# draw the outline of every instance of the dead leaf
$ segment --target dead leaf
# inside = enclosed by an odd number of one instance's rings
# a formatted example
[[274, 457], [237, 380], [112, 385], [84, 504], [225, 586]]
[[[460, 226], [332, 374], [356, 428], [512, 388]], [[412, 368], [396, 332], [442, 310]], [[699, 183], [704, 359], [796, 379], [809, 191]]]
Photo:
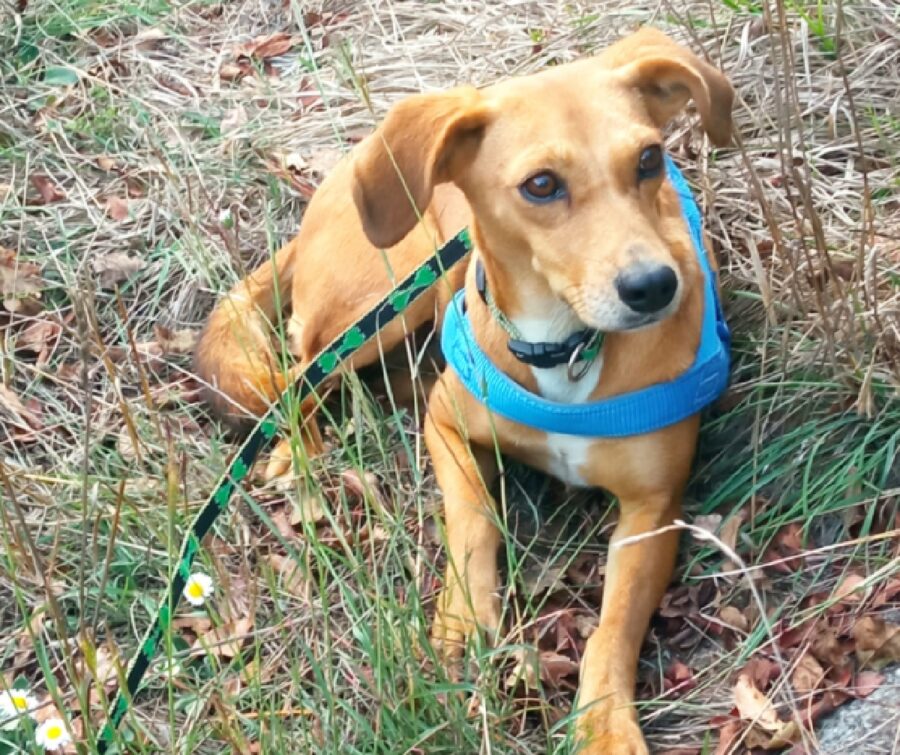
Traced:
[[17, 346], [37, 354], [36, 366], [41, 367], [47, 364], [59, 340], [62, 330], [60, 322], [50, 319], [43, 319], [34, 321], [22, 331], [17, 342]]
[[694, 526], [704, 529], [712, 534], [716, 533], [722, 521], [722, 516], [718, 514], [698, 515], [693, 520]]
[[802, 695], [812, 693], [819, 687], [823, 680], [825, 675], [825, 671], [813, 655], [805, 651], [795, 665], [791, 674], [791, 682], [795, 690]]
[[181, 630], [187, 630], [198, 636], [209, 632], [212, 626], [212, 619], [206, 614], [198, 614], [190, 614], [174, 618], [172, 622], [172, 626]]
[[107, 155], [101, 155], [96, 158], [97, 165], [100, 169], [106, 172], [113, 172], [117, 170], [117, 162], [115, 158]]
[[741, 610], [733, 606], [727, 605], [721, 608], [718, 615], [723, 623], [740, 631], [745, 633], [749, 631], [750, 626], [750, 622]]
[[536, 651], [532, 648], [520, 647], [513, 651], [512, 656], [516, 661], [513, 667], [507, 675], [504, 684], [506, 688], [511, 689], [522, 683], [526, 690], [537, 690], [539, 686], [538, 682], [539, 674], [539, 664]]
[[741, 673], [733, 690], [734, 703], [742, 719], [751, 721], [770, 732], [777, 731], [781, 726], [781, 722], [771, 701], [755, 685], [748, 673]]
[[551, 651], [540, 651], [539, 658], [540, 678], [544, 683], [553, 688], [568, 686], [563, 683], [566, 677], [575, 676], [576, 678], [579, 671], [579, 664], [567, 656]]
[[272, 567], [281, 577], [281, 582], [284, 589], [291, 594], [306, 601], [310, 598], [311, 586], [310, 582], [302, 573], [300, 565], [292, 559], [275, 553], [271, 553], [266, 557]]
[[856, 656], [861, 666], [869, 666], [877, 671], [891, 663], [900, 661], [900, 625], [889, 623], [881, 619], [869, 616], [860, 619], [853, 627], [853, 636], [856, 641]]
[[565, 564], [549, 564], [536, 561], [524, 569], [521, 575], [521, 579], [526, 592], [530, 595], [535, 596], [546, 593], [550, 594], [567, 588], [564, 581]]
[[251, 73], [253, 69], [249, 61], [245, 59], [237, 62], [229, 61], [223, 63], [219, 70], [219, 76], [222, 81], [237, 81]]
[[41, 200], [32, 204], [44, 205], [51, 204], [62, 200], [66, 198], [66, 193], [60, 188], [56, 184], [49, 176], [42, 174], [31, 174], [30, 181], [40, 194]]
[[154, 326], [154, 333], [163, 353], [181, 355], [192, 354], [199, 337], [199, 331], [191, 329], [180, 329], [176, 330], [163, 325], [158, 324]]
[[837, 602], [854, 603], [860, 602], [865, 595], [864, 591], [859, 590], [865, 582], [865, 578], [858, 574], [851, 573], [843, 578], [834, 591], [834, 597]]
[[129, 204], [127, 200], [116, 196], [112, 196], [107, 198], [105, 206], [108, 216], [114, 220], [121, 221], [129, 217]]
[[292, 510], [290, 518], [290, 523], [295, 526], [305, 522], [311, 524], [318, 524], [326, 519], [325, 501], [321, 493], [306, 490], [301, 486], [300, 492], [298, 498], [292, 501]]
[[12, 426], [11, 434], [15, 439], [23, 442], [36, 440], [38, 434], [44, 427], [40, 405], [33, 399], [25, 402], [13, 391], [0, 383], [0, 416], [5, 413], [13, 419], [6, 422]]
[[247, 57], [253, 57], [263, 60], [281, 55], [293, 47], [295, 43], [294, 37], [286, 32], [277, 32], [269, 35], [258, 36], [249, 42], [240, 44], [235, 47], [234, 51], [236, 58]]
[[844, 647], [831, 627], [823, 624], [813, 633], [810, 649], [810, 653], [819, 661], [827, 666], [834, 667], [840, 667], [846, 664], [846, 653]]
[[864, 698], [869, 696], [873, 692], [882, 684], [885, 678], [883, 675], [875, 671], [863, 671], [858, 674], [852, 690], [855, 696]]
[[35, 314], [42, 308], [38, 299], [43, 288], [43, 282], [40, 276], [40, 269], [38, 265], [32, 263], [19, 261], [15, 252], [4, 247], [0, 247], [0, 297], [3, 301], [4, 308], [10, 312], [24, 314]]
[[116, 285], [127, 280], [133, 275], [146, 267], [146, 262], [140, 258], [132, 256], [124, 252], [112, 252], [95, 259], [92, 264], [94, 271], [99, 277], [100, 287], [105, 288], [112, 288]]
[[684, 694], [697, 686], [697, 682], [693, 670], [681, 661], [676, 659], [672, 663], [664, 672], [663, 681], [663, 688], [665, 692], [670, 693], [676, 692], [680, 695]]
[[226, 659], [232, 659], [240, 654], [243, 645], [246, 641], [254, 623], [253, 619], [249, 614], [227, 622], [199, 637], [192, 646], [192, 651], [196, 654], [206, 653]]
[[800, 739], [802, 731], [800, 727], [796, 721], [792, 720], [787, 722], [783, 722], [771, 737], [761, 746], [767, 750], [780, 750], [790, 745], [795, 743]]
[[727, 519], [721, 527], [718, 538], [733, 550], [736, 550], [738, 536], [742, 520], [742, 515], [733, 515]]
[[157, 27], [151, 27], [141, 31], [133, 37], [133, 43], [136, 49], [147, 51], [154, 49], [167, 39], [169, 35], [161, 29]]

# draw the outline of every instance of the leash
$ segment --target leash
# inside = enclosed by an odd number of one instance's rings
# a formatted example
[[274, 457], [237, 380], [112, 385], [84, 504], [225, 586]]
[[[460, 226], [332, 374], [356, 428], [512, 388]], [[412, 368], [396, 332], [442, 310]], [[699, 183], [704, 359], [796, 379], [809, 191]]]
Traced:
[[[261, 452], [272, 445], [279, 428], [277, 403], [258, 422], [249, 436], [239, 448], [234, 458], [201, 509], [192, 521], [182, 546], [176, 570], [158, 607], [155, 618], [143, 637], [138, 650], [130, 661], [125, 678], [125, 688], [118, 690], [97, 744], [97, 751], [103, 755], [113, 741], [117, 729], [129, 709], [164, 635], [169, 629], [174, 610], [190, 575], [192, 566], [203, 539], [219, 516], [227, 509], [233, 494], [246, 477]], [[472, 244], [468, 229], [463, 229], [402, 281], [359, 320], [331, 342], [282, 394], [282, 398], [292, 390], [296, 391], [298, 401], [310, 395], [340, 364], [403, 312], [415, 300], [434, 285], [443, 274], [471, 251]]]

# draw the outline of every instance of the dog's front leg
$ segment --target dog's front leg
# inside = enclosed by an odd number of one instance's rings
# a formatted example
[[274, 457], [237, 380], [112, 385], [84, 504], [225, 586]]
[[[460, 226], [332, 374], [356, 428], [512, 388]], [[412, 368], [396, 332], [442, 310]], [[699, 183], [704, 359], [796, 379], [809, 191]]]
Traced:
[[456, 656], [462, 651], [466, 638], [480, 627], [493, 635], [500, 626], [500, 610], [498, 588], [497, 551], [502, 538], [495, 522], [496, 512], [495, 505], [487, 489], [496, 475], [497, 463], [493, 452], [468, 445], [454, 426], [439, 422], [429, 412], [425, 429], [425, 440], [434, 465], [436, 478], [443, 495], [448, 558], [443, 589], [439, 599], [432, 632], [435, 647], [448, 658]]
[[599, 626], [589, 638], [583, 660], [578, 705], [583, 710], [578, 723], [578, 737], [583, 747], [577, 751], [582, 755], [636, 755], [648, 751], [639, 727], [634, 702], [634, 691], [639, 653], [652, 613], [656, 609], [673, 572], [678, 544], [678, 532], [668, 532], [652, 535], [633, 544], [616, 545], [626, 538], [648, 533], [670, 524], [680, 514], [680, 497], [669, 493], [632, 500], [620, 499], [620, 519], [611, 539]]

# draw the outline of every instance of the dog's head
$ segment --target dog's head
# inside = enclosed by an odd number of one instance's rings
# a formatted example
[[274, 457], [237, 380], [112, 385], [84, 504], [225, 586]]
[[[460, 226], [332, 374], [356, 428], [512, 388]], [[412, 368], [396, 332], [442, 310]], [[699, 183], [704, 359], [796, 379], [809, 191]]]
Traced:
[[694, 255], [689, 246], [671, 241], [684, 236], [673, 194], [660, 191], [665, 175], [661, 128], [693, 98], [712, 142], [723, 145], [730, 140], [733, 91], [723, 74], [660, 32], [646, 28], [618, 42], [601, 55], [478, 90], [469, 87], [411, 97], [393, 108], [379, 129], [362, 144], [355, 157], [355, 199], [367, 236], [382, 249], [399, 242], [411, 229], [430, 202], [434, 185], [451, 181], [461, 188], [473, 209], [477, 234], [489, 253], [513, 270], [529, 266], [544, 278], [554, 294], [566, 301], [586, 325], [608, 331], [633, 329], [661, 320], [677, 309]]

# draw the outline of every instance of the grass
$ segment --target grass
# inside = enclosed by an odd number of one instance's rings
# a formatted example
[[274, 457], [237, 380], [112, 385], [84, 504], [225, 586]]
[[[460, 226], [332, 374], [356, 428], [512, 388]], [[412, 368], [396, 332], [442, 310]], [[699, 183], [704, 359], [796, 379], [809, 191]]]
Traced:
[[[15, 253], [18, 276], [29, 263], [39, 267], [40, 303], [21, 301], [0, 313], [0, 485], [3, 507], [0, 584], [0, 666], [5, 684], [26, 683], [73, 724], [84, 752], [98, 733], [113, 666], [131, 656], [171, 572], [185, 526], [225, 465], [234, 443], [200, 405], [186, 347], [170, 335], [196, 332], [216, 297], [294, 232], [320, 165], [373, 124], [390, 103], [414, 91], [523, 73], [594, 51], [640, 22], [656, 22], [722, 64], [736, 85], [739, 144], [706, 154], [694, 119], [682, 119], [671, 129], [670, 148], [689, 165], [723, 269], [728, 315], [736, 331], [732, 391], [707, 417], [688, 505], [690, 515], [743, 516], [735, 547], [751, 568], [772, 561], [786, 527], [799, 522], [803, 565], [792, 571], [757, 569], [768, 618], [753, 613], [746, 580], [730, 575], [718, 549], [686, 537], [672, 601], [687, 595], [695, 605], [687, 615], [657, 617], [641, 662], [642, 722], [654, 747], [710, 746], [709, 719], [730, 709], [733, 674], [747, 658], [770, 649], [767, 627], [827, 610], [807, 599], [834, 591], [848, 572], [866, 575], [874, 589], [896, 579], [900, 421], [897, 113], [896, 10], [888, 3], [769, 2], [551, 3], [484, 4], [409, 2], [338, 6], [300, 3], [33, 0], [0, 8], [0, 176], [0, 245]], [[597, 494], [574, 493], [518, 468], [505, 479], [507, 637], [497, 648], [475, 647], [460, 679], [450, 679], [432, 656], [426, 638], [442, 564], [438, 498], [414, 415], [380, 392], [351, 379], [330, 399], [332, 450], [290, 491], [253, 486], [215, 528], [201, 565], [216, 581], [215, 597], [199, 611], [182, 604], [167, 646], [122, 730], [123, 752], [565, 753], [575, 676], [539, 680], [535, 690], [509, 676], [534, 649], [551, 650], [562, 625], [576, 649], [596, 615], [605, 539], [615, 515]], [[294, 49], [238, 80], [218, 75], [238, 42], [283, 29], [299, 36]], [[676, 658], [692, 668], [698, 685], [683, 695], [666, 694], [662, 679]], [[717, 633], [714, 618], [728, 604], [748, 611], [747, 633]], [[26, 726], [0, 734], [0, 752], [33, 747]], [[327, 504], [318, 523], [297, 517], [315, 496]], [[44, 175], [66, 196], [41, 204], [38, 188]], [[125, 216], [113, 218], [110, 196], [125, 202]], [[96, 265], [113, 267], [104, 283]]]

